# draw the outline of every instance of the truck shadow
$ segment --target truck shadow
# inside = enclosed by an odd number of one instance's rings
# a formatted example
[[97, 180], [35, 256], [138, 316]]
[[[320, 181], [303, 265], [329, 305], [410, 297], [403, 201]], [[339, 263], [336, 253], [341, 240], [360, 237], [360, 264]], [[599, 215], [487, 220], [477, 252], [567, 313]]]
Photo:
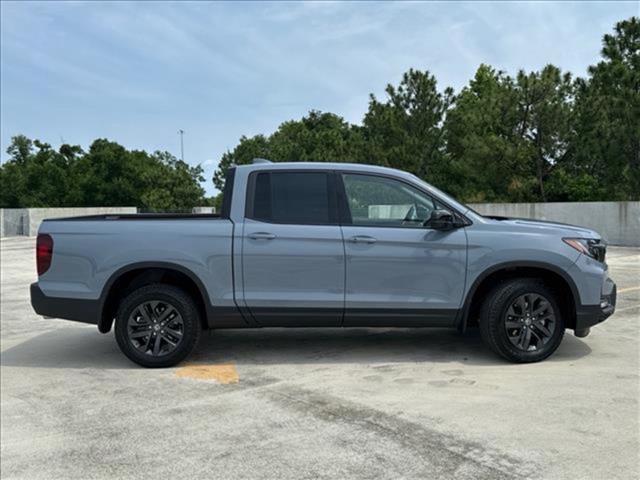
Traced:
[[[409, 362], [414, 363], [441, 363], [460, 362], [481, 366], [515, 366], [495, 356], [484, 346], [476, 329], [471, 330], [462, 336], [449, 329], [424, 328], [406, 329], [356, 329], [324, 328], [292, 329], [275, 328], [248, 330], [220, 330], [204, 334], [196, 351], [189, 360], [194, 363], [235, 363], [240, 365], [311, 364], [329, 363], [374, 365]], [[120, 353], [112, 334], [100, 335], [91, 327], [66, 327], [41, 334], [3, 351], [1, 357], [1, 365], [40, 368], [79, 368], [116, 369], [139, 368]], [[559, 350], [546, 362], [565, 362], [574, 361], [589, 354], [592, 349], [584, 342], [567, 332]]]

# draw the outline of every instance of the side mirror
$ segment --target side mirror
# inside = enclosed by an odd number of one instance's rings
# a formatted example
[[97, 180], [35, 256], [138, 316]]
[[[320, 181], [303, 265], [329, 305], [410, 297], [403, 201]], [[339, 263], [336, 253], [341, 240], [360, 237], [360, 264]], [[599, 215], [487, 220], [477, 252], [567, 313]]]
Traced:
[[454, 228], [455, 226], [454, 218], [452, 213], [446, 210], [436, 209], [431, 212], [430, 218], [427, 222], [426, 221], [424, 225], [436, 230], [449, 230]]

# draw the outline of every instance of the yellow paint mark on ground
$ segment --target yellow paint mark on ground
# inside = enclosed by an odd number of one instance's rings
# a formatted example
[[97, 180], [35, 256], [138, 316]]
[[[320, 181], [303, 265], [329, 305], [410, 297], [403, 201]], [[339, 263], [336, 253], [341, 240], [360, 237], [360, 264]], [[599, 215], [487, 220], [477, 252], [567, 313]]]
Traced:
[[176, 376], [182, 378], [189, 378], [199, 380], [213, 380], [223, 384], [239, 383], [239, 376], [236, 368], [234, 364], [219, 364], [215, 365], [197, 364], [191, 364], [180, 368], [176, 372]]
[[627, 292], [640, 290], [640, 286], [636, 286], [635, 287], [631, 287], [623, 288], [616, 291], [619, 293], [623, 293]]

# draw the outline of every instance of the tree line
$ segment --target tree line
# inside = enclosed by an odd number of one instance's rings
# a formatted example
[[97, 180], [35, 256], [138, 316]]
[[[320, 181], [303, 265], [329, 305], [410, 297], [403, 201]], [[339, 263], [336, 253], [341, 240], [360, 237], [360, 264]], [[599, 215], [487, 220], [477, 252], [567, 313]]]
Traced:
[[350, 124], [338, 115], [313, 111], [301, 119], [282, 123], [273, 134], [241, 138], [237, 146], [223, 155], [213, 179], [217, 188], [222, 189], [229, 165], [249, 163], [256, 156], [278, 161], [330, 161], [364, 163], [393, 167], [408, 171], [467, 202], [508, 202], [626, 200], [640, 198], [640, 22], [636, 16], [616, 24], [613, 34], [604, 35], [601, 61], [589, 67], [587, 78], [576, 78], [551, 64], [536, 72], [519, 71], [514, 77], [486, 65], [480, 65], [471, 81], [457, 95], [452, 88], [439, 89], [435, 78], [430, 72], [410, 69], [397, 86], [388, 85], [383, 100], [372, 95], [361, 125]]
[[[409, 69], [397, 85], [388, 85], [383, 99], [370, 94], [368, 108], [360, 124], [351, 124], [335, 113], [313, 111], [299, 120], [284, 121], [272, 135], [242, 136], [234, 149], [223, 154], [212, 180], [221, 191], [230, 165], [247, 163], [258, 156], [276, 161], [356, 162], [387, 166], [409, 171], [466, 202], [502, 202], [640, 200], [640, 20], [635, 16], [617, 23], [612, 33], [603, 36], [600, 62], [589, 67], [587, 78], [576, 78], [552, 64], [533, 72], [518, 71], [514, 77], [482, 63], [469, 83], [457, 94], [450, 86], [441, 90], [431, 72]], [[79, 146], [63, 145], [57, 150], [45, 143], [17, 135], [7, 150], [10, 158], [0, 169], [0, 207], [133, 205], [148, 210], [181, 210], [210, 203], [201, 184], [204, 180], [201, 166], [192, 167], [166, 152], [131, 151], [112, 141], [96, 139], [85, 153]]]
[[105, 139], [96, 139], [85, 153], [80, 147], [63, 144], [57, 151], [45, 143], [20, 135], [13, 137], [7, 152], [11, 159], [0, 168], [0, 206], [10, 208], [25, 207], [136, 206], [145, 211], [177, 211], [188, 210], [197, 205], [205, 205], [204, 190], [200, 184], [205, 180], [201, 166], [193, 167], [166, 152], [157, 152], [150, 154], [144, 151], [128, 150], [116, 143]]

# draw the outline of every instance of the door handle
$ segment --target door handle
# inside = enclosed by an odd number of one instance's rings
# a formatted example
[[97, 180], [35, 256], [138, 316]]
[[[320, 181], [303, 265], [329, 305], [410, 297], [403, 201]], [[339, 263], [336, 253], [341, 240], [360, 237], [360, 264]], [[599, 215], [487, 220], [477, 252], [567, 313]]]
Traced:
[[248, 234], [249, 238], [256, 240], [271, 240], [277, 237], [276, 236], [276, 235], [266, 232], [254, 232], [256, 233]]
[[376, 243], [377, 239], [373, 237], [365, 235], [355, 235], [357, 236], [350, 237], [349, 240], [350, 242], [355, 243], [372, 244]]

